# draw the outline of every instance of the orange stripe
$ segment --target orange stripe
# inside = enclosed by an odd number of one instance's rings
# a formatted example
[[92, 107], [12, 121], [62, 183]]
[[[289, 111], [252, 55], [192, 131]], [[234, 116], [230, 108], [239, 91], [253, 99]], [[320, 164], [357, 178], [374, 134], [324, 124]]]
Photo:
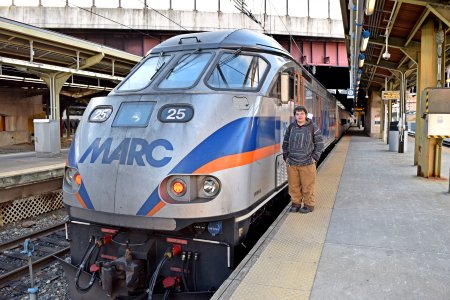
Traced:
[[83, 208], [87, 208], [87, 207], [84, 201], [80, 195], [81, 194], [77, 193], [75, 195], [78, 201], [83, 207]]
[[222, 170], [226, 169], [245, 165], [261, 159], [271, 155], [280, 151], [280, 144], [275, 144], [268, 146], [252, 151], [231, 155], [225, 156], [212, 161], [204, 165], [195, 171], [194, 170], [193, 174], [206, 173], [211, 173]]
[[[222, 157], [210, 162], [193, 172], [193, 174], [204, 173], [210, 173], [221, 170], [244, 165], [249, 164], [253, 162], [279, 152], [280, 148], [280, 144], [276, 144], [264, 147], [253, 151]], [[147, 213], [147, 216], [152, 216], [155, 214], [167, 204], [161, 200], [152, 210]]]
[[166, 205], [165, 203], [160, 200], [160, 201], [152, 210], [147, 213], [147, 216], [153, 216], [155, 214]]

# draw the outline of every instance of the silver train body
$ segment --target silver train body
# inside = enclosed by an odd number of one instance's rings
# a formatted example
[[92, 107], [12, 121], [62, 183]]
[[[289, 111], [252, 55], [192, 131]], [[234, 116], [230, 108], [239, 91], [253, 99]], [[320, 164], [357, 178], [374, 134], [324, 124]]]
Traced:
[[[191, 293], [215, 290], [233, 269], [235, 258], [234, 247], [244, 241], [252, 223], [263, 209], [287, 184], [286, 170], [281, 154], [281, 145], [285, 131], [291, 121], [294, 105], [303, 104], [314, 116], [314, 120], [322, 130], [327, 148], [348, 128], [349, 116], [337, 101], [276, 42], [269, 37], [246, 30], [236, 30], [176, 36], [155, 47], [119, 86], [106, 97], [92, 99], [83, 116], [70, 150], [64, 181], [64, 202], [70, 214], [71, 260], [71, 294], [74, 299], [90, 299], [94, 296], [115, 298], [145, 293]], [[158, 278], [174, 278], [175, 284], [162, 287]], [[171, 264], [158, 269], [160, 259], [171, 256]], [[157, 277], [155, 287], [151, 288], [153, 277]]]

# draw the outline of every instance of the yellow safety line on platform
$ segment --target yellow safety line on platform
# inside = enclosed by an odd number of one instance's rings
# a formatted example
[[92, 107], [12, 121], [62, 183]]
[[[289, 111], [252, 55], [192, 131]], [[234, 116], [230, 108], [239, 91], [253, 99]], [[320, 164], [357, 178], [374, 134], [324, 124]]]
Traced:
[[344, 136], [323, 164], [318, 172], [316, 186], [316, 209], [310, 214], [288, 213], [277, 232], [269, 235], [265, 243], [266, 247], [261, 253], [254, 264], [245, 276], [231, 296], [231, 299], [308, 299], [310, 295], [329, 224], [330, 219], [351, 138], [350, 136]]

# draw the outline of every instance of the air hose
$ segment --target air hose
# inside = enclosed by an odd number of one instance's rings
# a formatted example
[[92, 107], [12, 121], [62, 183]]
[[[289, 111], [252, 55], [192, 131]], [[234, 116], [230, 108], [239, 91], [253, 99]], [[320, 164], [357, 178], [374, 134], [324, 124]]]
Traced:
[[162, 268], [166, 261], [171, 259], [176, 256], [178, 256], [181, 252], [181, 246], [179, 245], [173, 245], [172, 249], [166, 252], [165, 252], [163, 257], [156, 268], [149, 283], [149, 285], [148, 300], [152, 300], [154, 288], [156, 284], [157, 279]]
[[90, 280], [87, 286], [83, 287], [80, 286], [79, 282], [82, 272], [87, 264], [90, 260], [94, 251], [95, 250], [100, 248], [104, 245], [110, 243], [112, 237], [108, 235], [96, 241], [90, 248], [86, 249], [87, 250], [85, 253], [82, 261], [78, 268], [75, 278], [75, 285], [78, 291], [83, 292], [83, 293], [89, 291], [92, 287], [95, 281], [95, 273], [97, 272], [92, 272], [92, 274], [90, 278]]
[[164, 256], [159, 263], [154, 273], [153, 274], [149, 284], [148, 300], [152, 300], [153, 295], [153, 291], [160, 271], [165, 263], [168, 259], [166, 256]]

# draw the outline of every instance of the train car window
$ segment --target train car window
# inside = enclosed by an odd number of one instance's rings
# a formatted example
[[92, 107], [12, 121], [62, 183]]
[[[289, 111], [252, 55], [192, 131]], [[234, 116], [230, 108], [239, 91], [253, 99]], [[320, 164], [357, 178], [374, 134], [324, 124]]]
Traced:
[[154, 109], [156, 102], [123, 102], [120, 107], [112, 125], [114, 127], [146, 127], [148, 123], [150, 117]]
[[191, 53], [182, 56], [175, 67], [173, 67], [163, 80], [159, 83], [158, 87], [163, 89], [184, 88], [188, 88], [193, 86], [203, 72], [206, 66], [212, 57], [212, 53]]
[[273, 84], [272, 88], [271, 88], [268, 96], [270, 97], [277, 98], [281, 98], [281, 85], [280, 78], [278, 75], [277, 78], [275, 82]]
[[153, 56], [148, 59], [133, 72], [131, 76], [126, 79], [118, 88], [118, 91], [138, 90], [143, 88], [147, 86], [151, 82], [167, 63], [170, 60], [171, 56], [167, 55], [161, 55], [157, 56]]
[[258, 56], [241, 54], [237, 55], [234, 53], [224, 53], [208, 78], [207, 83], [211, 88], [220, 89], [245, 90], [258, 90], [268, 69], [268, 63], [263, 58]]
[[307, 109], [312, 113], [314, 113], [313, 110], [314, 105], [313, 102], [313, 94], [311, 90], [307, 88], [305, 88], [305, 100], [304, 104]]

